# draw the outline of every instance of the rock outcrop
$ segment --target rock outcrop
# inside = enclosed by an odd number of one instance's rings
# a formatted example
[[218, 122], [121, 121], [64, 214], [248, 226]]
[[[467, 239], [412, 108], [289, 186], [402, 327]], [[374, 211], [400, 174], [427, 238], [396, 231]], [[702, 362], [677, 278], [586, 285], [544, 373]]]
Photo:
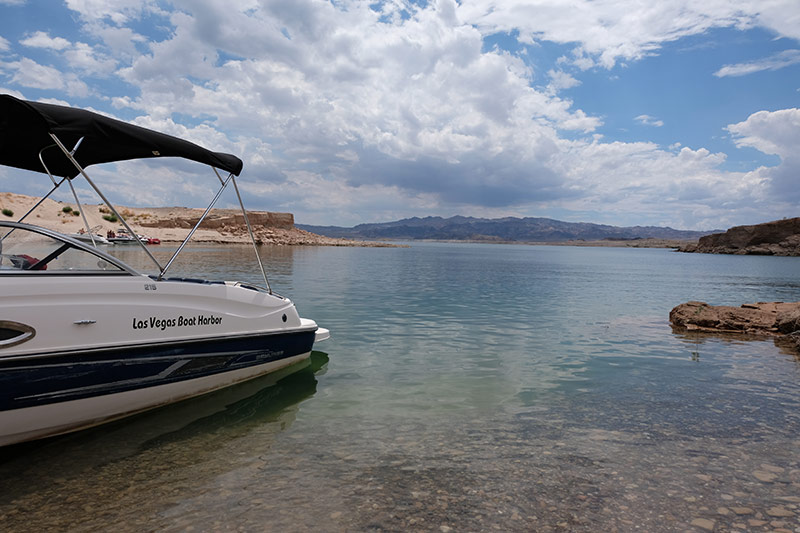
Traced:
[[698, 243], [681, 247], [679, 251], [690, 252], [728, 254], [753, 255], [800, 256], [800, 217], [747, 226], [736, 226], [723, 233], [718, 233], [700, 237]]
[[[165, 228], [193, 228], [205, 210], [196, 208], [153, 208], [148, 211], [146, 218], [140, 215], [138, 222], [142, 227]], [[248, 212], [248, 220], [253, 228], [263, 227], [283, 229], [294, 229], [294, 218], [292, 213], [266, 212]], [[223, 209], [216, 209], [204, 220], [202, 226], [207, 229], [214, 229], [219, 230], [228, 227], [245, 227], [244, 217], [239, 210]]]
[[739, 307], [727, 306], [712, 306], [704, 302], [691, 301], [679, 305], [671, 310], [669, 317], [673, 326], [693, 331], [736, 333], [758, 336], [783, 337], [800, 351], [800, 302], [762, 302], [751, 304], [744, 304]]

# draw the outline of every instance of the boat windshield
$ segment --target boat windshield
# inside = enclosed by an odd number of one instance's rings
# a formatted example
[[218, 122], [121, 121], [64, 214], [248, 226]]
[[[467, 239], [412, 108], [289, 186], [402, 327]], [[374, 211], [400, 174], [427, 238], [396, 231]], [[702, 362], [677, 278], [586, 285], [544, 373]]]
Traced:
[[60, 240], [49, 235], [21, 226], [13, 227], [0, 227], [0, 262], [0, 275], [17, 274], [97, 273], [110, 274], [129, 274], [125, 269], [102, 256], [81, 248], [66, 240]]

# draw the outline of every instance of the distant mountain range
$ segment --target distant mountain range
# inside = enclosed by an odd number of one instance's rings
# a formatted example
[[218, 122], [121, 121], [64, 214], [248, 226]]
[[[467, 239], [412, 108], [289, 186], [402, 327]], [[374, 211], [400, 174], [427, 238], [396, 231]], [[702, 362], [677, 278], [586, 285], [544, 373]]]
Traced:
[[297, 228], [330, 237], [364, 240], [454, 240], [497, 242], [558, 242], [580, 240], [590, 241], [611, 240], [661, 239], [672, 240], [696, 240], [702, 236], [719, 231], [694, 231], [678, 230], [667, 227], [642, 226], [624, 227], [587, 223], [574, 223], [545, 218], [521, 218], [511, 217], [495, 219], [455, 216], [450, 218], [434, 217], [414, 217], [393, 222], [361, 224], [351, 228], [332, 226], [320, 226], [296, 224]]

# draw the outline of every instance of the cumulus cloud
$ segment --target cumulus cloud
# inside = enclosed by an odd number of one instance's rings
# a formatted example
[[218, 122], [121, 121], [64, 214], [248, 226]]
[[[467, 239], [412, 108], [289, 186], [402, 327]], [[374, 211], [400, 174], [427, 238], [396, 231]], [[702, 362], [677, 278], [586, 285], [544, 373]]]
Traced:
[[[484, 34], [518, 29], [522, 39], [578, 43], [571, 58], [562, 63], [580, 68], [605, 67], [653, 53], [661, 43], [719, 26], [752, 22], [757, 15], [736, 15], [729, 10], [712, 11], [693, 6], [580, 3], [577, 10], [546, 2], [496, 5], [446, 1], [427, 6], [386, 2], [376, 11], [359, 2], [349, 3], [346, 11], [326, 2], [303, 0], [289, 4], [278, 1], [233, 7], [227, 2], [175, 2], [181, 11], [168, 16], [172, 31], [120, 71], [125, 80], [140, 89], [141, 95], [115, 102], [143, 111], [155, 127], [244, 154], [248, 172], [259, 173], [248, 189], [291, 200], [311, 209], [324, 203], [332, 190], [340, 191], [339, 201], [371, 211], [374, 219], [390, 204], [437, 205], [439, 209], [486, 209], [499, 212], [561, 203], [579, 211], [660, 212], [666, 220], [672, 207], [691, 198], [699, 211], [704, 199], [738, 191], [751, 197], [759, 182], [754, 176], [725, 174], [717, 169], [725, 157], [702, 149], [665, 152], [650, 144], [563, 141], [560, 130], [590, 134], [603, 124], [601, 119], [574, 108], [572, 101], [558, 97], [559, 91], [577, 86], [579, 82], [565, 70], [549, 71], [550, 84], [544, 91], [532, 88], [533, 72], [520, 58], [499, 50], [483, 50]], [[197, 131], [180, 131], [169, 119], [175, 112], [203, 119], [223, 130], [239, 132], [235, 143]], [[131, 5], [121, 1], [115, 8], [96, 14], [113, 20], [116, 12], [132, 14]], [[648, 126], [662, 126], [664, 121], [642, 114], [635, 119]], [[353, 200], [368, 191], [373, 208]], [[738, 202], [734, 197], [724, 199], [730, 206]], [[686, 218], [685, 226], [698, 224]]]
[[774, 71], [800, 63], [800, 50], [796, 49], [782, 51], [772, 56], [755, 61], [735, 64], [733, 65], [726, 65], [714, 73], [715, 77], [736, 76], [741, 76], [767, 70]]
[[109, 26], [101, 24], [93, 28], [93, 32], [108, 48], [111, 55], [118, 58], [122, 61], [129, 61], [135, 56], [139, 54], [138, 45], [144, 45], [148, 40], [147, 38], [129, 28]]
[[46, 90], [55, 90], [62, 91], [71, 96], [83, 97], [91, 94], [88, 85], [73, 73], [63, 73], [59, 69], [49, 66], [40, 64], [28, 58], [22, 58], [22, 60], [0, 64], [3, 69], [11, 73], [10, 82], [26, 88]]
[[727, 126], [727, 130], [733, 135], [736, 145], [740, 147], [751, 147], [768, 154], [773, 154], [781, 157], [781, 165], [769, 168], [762, 167], [755, 172], [768, 180], [775, 196], [787, 200], [800, 201], [800, 187], [798, 187], [798, 176], [800, 176], [800, 108], [791, 108], [772, 112], [768, 111], [760, 111], [749, 116], [745, 121]]
[[784, 158], [800, 153], [800, 108], [791, 108], [772, 112], [768, 111], [760, 111], [749, 116], [745, 121], [727, 126], [727, 130], [734, 135], [734, 140], [737, 146], [749, 146], [765, 153], [778, 155]]
[[77, 43], [69, 49], [64, 51], [64, 57], [73, 68], [94, 75], [99, 75], [103, 76], [112, 74], [116, 70], [117, 62], [101, 53], [99, 53], [92, 47], [84, 43]]
[[617, 224], [619, 220], [650, 220], [675, 227], [711, 229], [732, 225], [743, 212], [752, 215], [762, 209], [768, 199], [763, 196], [764, 178], [752, 173], [723, 172], [719, 167], [727, 157], [721, 153], [713, 153], [703, 148], [695, 150], [683, 146], [677, 153], [662, 150], [654, 143], [595, 143], [573, 145], [571, 150], [563, 155], [564, 172], [569, 184], [583, 192], [561, 203], [571, 211], [598, 213], [599, 220]]
[[71, 69], [79, 70], [86, 74], [95, 75], [108, 75], [115, 71], [117, 62], [86, 43], [73, 43], [61, 37], [52, 37], [46, 32], [38, 31], [19, 42], [26, 47], [39, 48], [49, 50], [58, 55], [62, 56]]
[[70, 46], [70, 42], [68, 40], [58, 37], [50, 37], [46, 32], [38, 31], [31, 35], [31, 36], [20, 41], [24, 46], [57, 50], [62, 50]]
[[24, 57], [20, 61], [8, 63], [7, 67], [14, 71], [11, 81], [25, 87], [40, 89], [60, 89], [64, 87], [64, 82], [62, 73], [55, 68], [39, 64], [34, 61]]

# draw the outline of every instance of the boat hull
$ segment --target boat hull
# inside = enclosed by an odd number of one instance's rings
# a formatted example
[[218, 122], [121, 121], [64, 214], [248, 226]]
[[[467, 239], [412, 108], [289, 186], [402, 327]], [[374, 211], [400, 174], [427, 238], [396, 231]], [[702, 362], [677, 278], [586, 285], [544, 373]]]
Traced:
[[292, 301], [247, 285], [172, 279], [157, 281], [146, 276], [118, 273], [111, 275], [89, 275], [52, 270], [0, 275], [0, 446], [80, 429], [225, 387], [284, 367], [308, 357], [315, 341], [324, 339], [328, 332], [311, 320], [300, 318]]
[[0, 446], [77, 430], [206, 393], [263, 375], [301, 361], [309, 357], [315, 337], [314, 331], [206, 340], [130, 348], [113, 349], [67, 355], [60, 354], [28, 360], [4, 361], [0, 363]]

